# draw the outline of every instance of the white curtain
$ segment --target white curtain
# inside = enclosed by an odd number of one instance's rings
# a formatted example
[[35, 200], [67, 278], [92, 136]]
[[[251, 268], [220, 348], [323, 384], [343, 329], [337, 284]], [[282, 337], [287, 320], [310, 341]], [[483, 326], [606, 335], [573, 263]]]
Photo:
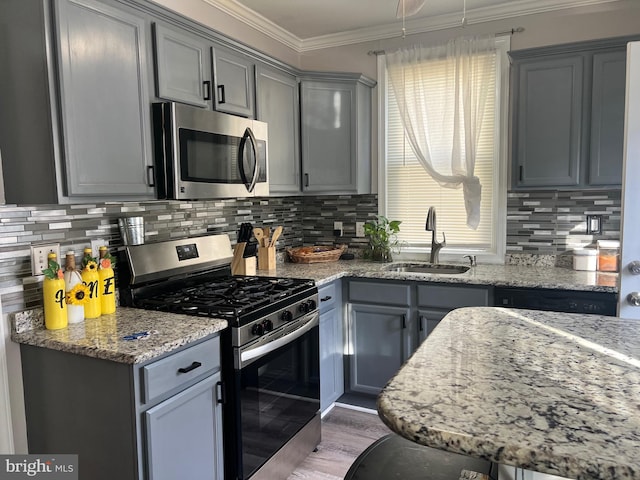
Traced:
[[[476, 149], [484, 118], [487, 95], [495, 94], [482, 79], [489, 77], [494, 66], [495, 46], [495, 36], [458, 38], [437, 46], [412, 46], [385, 55], [388, 76], [396, 97], [407, 140], [422, 166], [441, 186], [458, 189], [462, 184], [468, 226], [476, 230], [480, 220], [481, 183], [474, 173]], [[433, 70], [439, 71], [434, 82]]]

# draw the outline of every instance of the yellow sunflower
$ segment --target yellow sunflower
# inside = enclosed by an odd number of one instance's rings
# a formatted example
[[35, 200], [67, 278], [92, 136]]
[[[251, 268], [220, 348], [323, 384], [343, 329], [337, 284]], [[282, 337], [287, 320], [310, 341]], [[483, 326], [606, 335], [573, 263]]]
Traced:
[[90, 290], [87, 286], [81, 283], [79, 283], [71, 289], [66, 295], [66, 303], [70, 305], [83, 305], [88, 302]]
[[96, 270], [98, 266], [96, 262], [94, 261], [90, 261], [86, 264], [85, 268], [91, 271], [92, 271]]

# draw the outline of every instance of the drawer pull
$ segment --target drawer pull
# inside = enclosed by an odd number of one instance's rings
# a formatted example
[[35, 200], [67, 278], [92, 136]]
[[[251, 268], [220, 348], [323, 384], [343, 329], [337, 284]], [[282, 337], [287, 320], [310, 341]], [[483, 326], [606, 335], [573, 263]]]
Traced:
[[328, 295], [326, 296], [322, 298], [321, 297], [321, 302], [323, 302], [328, 301], [332, 299], [332, 296]]
[[178, 372], [181, 373], [187, 373], [203, 365], [202, 364], [201, 362], [194, 361], [190, 366], [186, 367], [182, 367], [178, 369]]

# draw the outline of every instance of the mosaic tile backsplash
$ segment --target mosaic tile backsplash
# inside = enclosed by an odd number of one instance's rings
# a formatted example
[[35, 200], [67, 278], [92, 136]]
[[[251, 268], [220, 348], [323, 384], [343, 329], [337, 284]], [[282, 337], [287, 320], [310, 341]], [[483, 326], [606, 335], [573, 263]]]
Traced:
[[[228, 233], [234, 243], [238, 225], [248, 221], [257, 226], [283, 225], [284, 231], [277, 248], [281, 256], [286, 247], [316, 244], [347, 243], [352, 250], [366, 245], [366, 238], [355, 238], [355, 221], [366, 221], [377, 214], [377, 195], [308, 196], [184, 202], [172, 201], [129, 202], [79, 205], [0, 206], [0, 296], [4, 314], [41, 305], [41, 283], [31, 278], [30, 243], [60, 243], [62, 254], [71, 248], [79, 254], [94, 239], [104, 239], [112, 250], [122, 245], [116, 219], [126, 216], [143, 216], [145, 221], [145, 242], [152, 242], [210, 233]], [[589, 244], [600, 238], [619, 239], [621, 191], [554, 192], [550, 191], [519, 192], [508, 193], [507, 232], [507, 253], [511, 256], [539, 256], [546, 259], [569, 257], [566, 253], [575, 247]], [[603, 234], [595, 236], [586, 234], [586, 214], [602, 215]], [[343, 221], [343, 236], [336, 239], [333, 235], [333, 221]]]

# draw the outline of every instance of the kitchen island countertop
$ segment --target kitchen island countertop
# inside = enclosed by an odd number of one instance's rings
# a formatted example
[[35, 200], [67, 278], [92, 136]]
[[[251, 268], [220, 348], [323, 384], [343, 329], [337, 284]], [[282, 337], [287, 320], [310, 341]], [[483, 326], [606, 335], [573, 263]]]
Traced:
[[[118, 307], [114, 314], [103, 315], [95, 319], [86, 319], [82, 322], [57, 330], [48, 330], [44, 328], [42, 307], [12, 314], [12, 340], [18, 343], [47, 348], [122, 363], [133, 364], [142, 363], [218, 332], [227, 327], [227, 321], [218, 319], [122, 307]], [[141, 332], [151, 332], [146, 338], [128, 339], [123, 338]]]
[[278, 263], [274, 271], [258, 270], [257, 275], [315, 279], [318, 287], [343, 277], [354, 277], [391, 280], [406, 280], [477, 285], [489, 285], [507, 287], [541, 288], [588, 291], [610, 292], [618, 293], [617, 280], [618, 274], [612, 273], [577, 271], [568, 268], [513, 265], [499, 265], [483, 264], [472, 267], [469, 271], [461, 274], [426, 274], [385, 271], [392, 264], [360, 260], [340, 261], [334, 262], [309, 264], [295, 263]]
[[609, 480], [640, 479], [640, 321], [610, 317], [485, 307], [461, 308], [449, 313], [384, 389], [378, 399], [378, 412], [385, 423], [397, 433], [420, 444], [533, 470], [572, 478]]

